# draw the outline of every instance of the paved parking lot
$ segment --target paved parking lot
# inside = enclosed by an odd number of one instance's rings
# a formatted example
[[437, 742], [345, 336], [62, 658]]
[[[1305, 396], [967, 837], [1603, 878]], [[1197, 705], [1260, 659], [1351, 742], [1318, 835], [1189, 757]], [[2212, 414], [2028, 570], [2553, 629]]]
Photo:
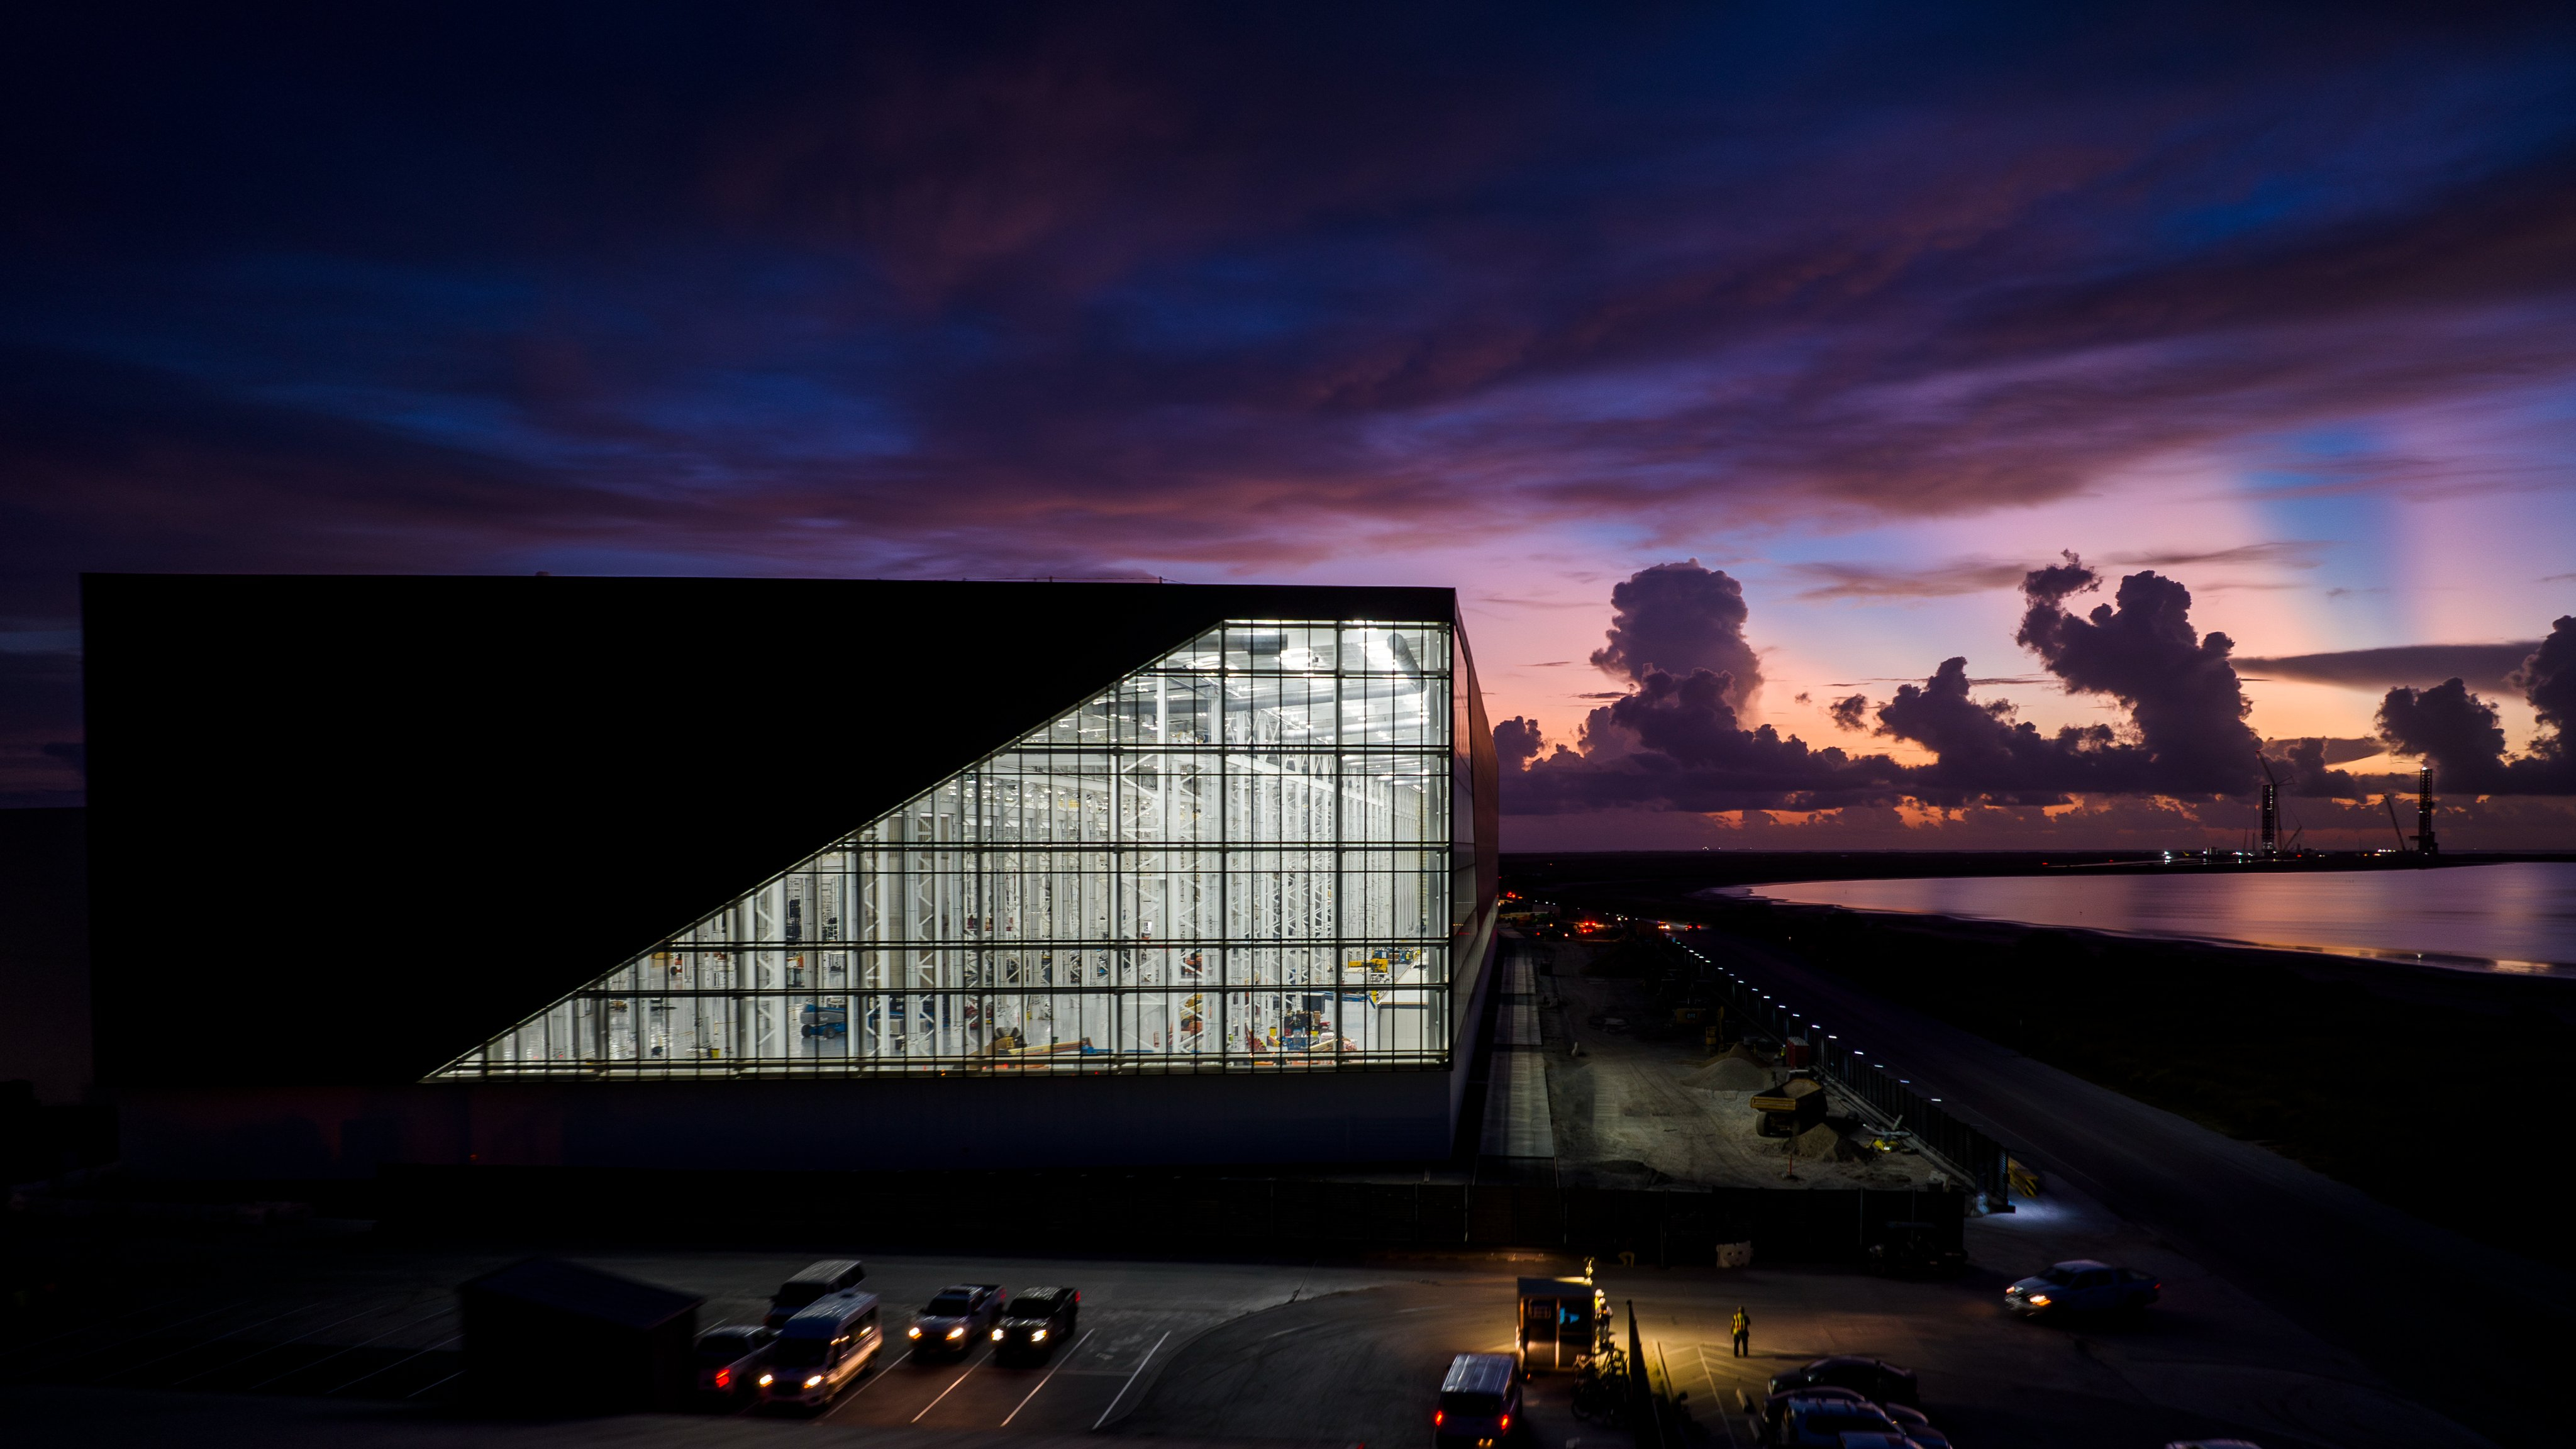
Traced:
[[[1829, 1352], [1883, 1355], [1919, 1370], [1926, 1410], [1970, 1449], [2155, 1448], [2175, 1438], [2238, 1435], [2275, 1449], [2477, 1446], [2487, 1442], [2394, 1393], [2361, 1363], [2077, 1194], [2055, 1193], [2021, 1213], [1970, 1223], [1971, 1272], [1953, 1282], [1896, 1282], [1845, 1269], [1758, 1264], [1750, 1270], [1603, 1268], [1599, 1278], [1617, 1306], [1633, 1301], [1652, 1369], [1688, 1400], [1707, 1444], [1750, 1442], [1738, 1395], [1758, 1397], [1769, 1373]], [[872, 1254], [859, 1244], [896, 1345], [913, 1309], [950, 1282], [1071, 1285], [1083, 1291], [1081, 1334], [1068, 1352], [1037, 1368], [1000, 1368], [983, 1344], [961, 1361], [917, 1365], [892, 1352], [817, 1422], [738, 1412], [628, 1419], [627, 1441], [711, 1445], [1043, 1443], [1093, 1432], [1171, 1443], [1281, 1441], [1321, 1445], [1420, 1445], [1450, 1355], [1510, 1346], [1513, 1278], [1572, 1269], [1570, 1260], [1471, 1254], [1335, 1264], [1056, 1260]], [[520, 1254], [391, 1248], [353, 1240], [173, 1258], [165, 1292], [0, 1347], [1, 1422], [77, 1422], [85, 1449], [168, 1449], [169, 1403], [188, 1402], [250, 1444], [439, 1449], [457, 1430], [455, 1285]], [[2142, 1323], [2057, 1325], [2017, 1321], [2000, 1308], [2001, 1285], [2026, 1270], [2070, 1256], [2100, 1256], [2159, 1274], [2166, 1298]], [[756, 1318], [778, 1281], [831, 1246], [793, 1252], [567, 1252], [592, 1265], [703, 1296], [702, 1325]], [[1625, 1436], [1572, 1420], [1562, 1378], [1534, 1384], [1529, 1418], [1537, 1449], [1625, 1449]], [[1753, 1358], [1731, 1358], [1724, 1321], [1740, 1305], [1755, 1318]], [[485, 1423], [481, 1442], [499, 1446], [522, 1430]]]

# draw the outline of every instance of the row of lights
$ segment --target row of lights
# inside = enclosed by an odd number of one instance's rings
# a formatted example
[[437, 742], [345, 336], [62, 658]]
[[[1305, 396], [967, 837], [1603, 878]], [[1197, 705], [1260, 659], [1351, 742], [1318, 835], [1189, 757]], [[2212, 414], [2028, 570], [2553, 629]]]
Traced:
[[[1717, 968], [1737, 984], [1751, 990], [1765, 1001], [1775, 1005], [1785, 1012], [1790, 1011], [1785, 1002], [1779, 1001], [1757, 988], [1751, 988], [1750, 983], [1723, 968]], [[1852, 1054], [1877, 1070], [1887, 1071], [1883, 1063], [1868, 1061], [1858, 1047], [1850, 1049]], [[1821, 1031], [1821, 1023], [1812, 1020], [1791, 1015], [1789, 1020]], [[1705, 956], [1693, 948], [1683, 947], [1704, 963], [1709, 964]], [[1827, 1040], [1840, 1041], [1837, 1034], [1826, 1033]], [[1911, 1086], [1910, 1079], [1899, 1078], [1900, 1084]], [[1939, 1103], [1943, 1100], [1938, 1097], [1929, 1097], [1931, 1103]]]

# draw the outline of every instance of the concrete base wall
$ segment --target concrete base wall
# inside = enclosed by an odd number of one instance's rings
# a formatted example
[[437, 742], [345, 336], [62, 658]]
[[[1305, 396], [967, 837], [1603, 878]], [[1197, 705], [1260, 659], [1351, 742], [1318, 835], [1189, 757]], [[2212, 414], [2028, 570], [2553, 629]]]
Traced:
[[163, 1177], [266, 1178], [369, 1176], [382, 1164], [806, 1170], [1397, 1161], [1447, 1158], [1452, 1148], [1455, 1073], [1437, 1070], [1297, 1075], [913, 1079], [798, 1082], [483, 1084], [380, 1089], [206, 1090], [131, 1089], [117, 1094], [123, 1158], [130, 1171]]

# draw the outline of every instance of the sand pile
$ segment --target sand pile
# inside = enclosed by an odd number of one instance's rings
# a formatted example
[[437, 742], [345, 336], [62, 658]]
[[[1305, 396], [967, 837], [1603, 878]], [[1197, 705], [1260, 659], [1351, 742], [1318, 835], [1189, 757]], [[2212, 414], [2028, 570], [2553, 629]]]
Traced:
[[1690, 1085], [1703, 1090], [1727, 1092], [1750, 1092], [1760, 1090], [1771, 1084], [1772, 1076], [1768, 1070], [1743, 1057], [1726, 1056], [1690, 1077]]
[[1815, 1161], [1834, 1160], [1854, 1160], [1859, 1150], [1850, 1146], [1838, 1132], [1828, 1125], [1818, 1124], [1790, 1139], [1792, 1152], [1798, 1159]]

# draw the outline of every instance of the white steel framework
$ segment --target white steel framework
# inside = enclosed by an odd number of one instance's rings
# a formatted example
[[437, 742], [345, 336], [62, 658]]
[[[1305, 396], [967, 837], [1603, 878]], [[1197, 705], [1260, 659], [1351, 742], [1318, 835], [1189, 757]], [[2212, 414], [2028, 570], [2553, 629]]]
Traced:
[[1213, 629], [714, 911], [443, 1068], [437, 1078], [1243, 1070], [1446, 1065], [1449, 1059], [1454, 890], [1473, 890], [1472, 875], [1453, 877], [1453, 778], [1455, 637], [1442, 625], [1238, 620]]

